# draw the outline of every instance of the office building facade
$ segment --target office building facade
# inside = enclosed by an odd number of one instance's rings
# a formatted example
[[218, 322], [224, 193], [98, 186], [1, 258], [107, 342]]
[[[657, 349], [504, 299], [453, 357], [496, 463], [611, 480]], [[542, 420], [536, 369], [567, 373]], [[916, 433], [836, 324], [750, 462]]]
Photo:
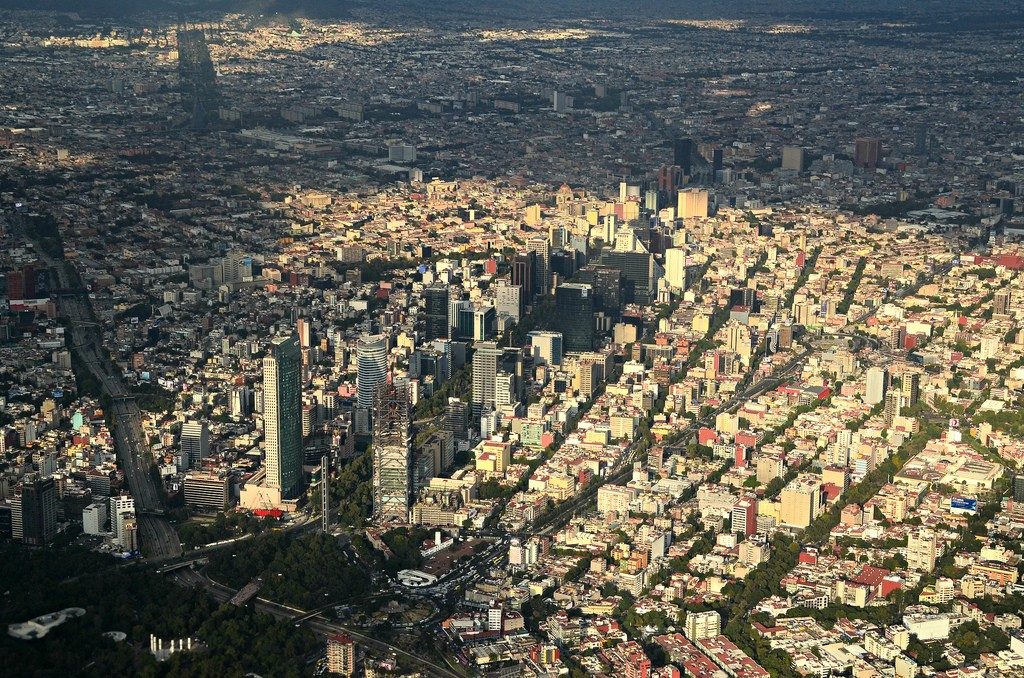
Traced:
[[580, 352], [592, 350], [594, 341], [594, 330], [593, 289], [590, 284], [576, 283], [566, 283], [556, 288], [556, 311], [563, 328], [563, 345], [565, 350], [571, 352]]
[[302, 359], [297, 336], [274, 338], [263, 361], [264, 402], [263, 407], [266, 467], [266, 487], [279, 490], [283, 499], [293, 499], [301, 488], [302, 472], [302, 404], [301, 381]]

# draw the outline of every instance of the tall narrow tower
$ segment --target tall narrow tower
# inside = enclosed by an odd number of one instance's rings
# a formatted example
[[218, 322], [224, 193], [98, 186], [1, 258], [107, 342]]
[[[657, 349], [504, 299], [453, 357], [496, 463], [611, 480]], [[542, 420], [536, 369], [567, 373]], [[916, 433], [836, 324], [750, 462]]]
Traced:
[[324, 533], [328, 533], [330, 528], [330, 516], [329, 512], [330, 508], [329, 495], [329, 458], [327, 454], [321, 456], [321, 481], [320, 486], [321, 496], [322, 528]]
[[265, 447], [266, 451], [266, 487], [280, 489], [283, 500], [294, 498], [301, 486], [302, 458], [301, 409], [301, 355], [297, 336], [277, 337], [271, 343], [269, 352], [263, 362]]
[[392, 522], [407, 523], [412, 490], [410, 428], [410, 404], [407, 384], [395, 384], [390, 378], [378, 387], [375, 396], [372, 421], [373, 437], [373, 461], [374, 519], [378, 524]]

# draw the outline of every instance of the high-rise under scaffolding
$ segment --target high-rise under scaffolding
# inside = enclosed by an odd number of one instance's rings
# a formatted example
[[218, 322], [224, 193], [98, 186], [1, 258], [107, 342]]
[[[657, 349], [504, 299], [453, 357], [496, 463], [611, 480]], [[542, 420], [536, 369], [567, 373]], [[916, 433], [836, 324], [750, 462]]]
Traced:
[[374, 518], [376, 523], [398, 522], [407, 523], [412, 488], [411, 477], [410, 410], [408, 388], [406, 384], [395, 384], [390, 379], [385, 383], [379, 385], [375, 394], [372, 423]]
[[204, 129], [207, 125], [208, 115], [217, 110], [219, 99], [216, 84], [216, 75], [205, 33], [202, 29], [192, 29], [180, 28], [177, 33], [179, 77], [181, 98], [183, 109], [191, 115], [191, 125], [193, 129]]

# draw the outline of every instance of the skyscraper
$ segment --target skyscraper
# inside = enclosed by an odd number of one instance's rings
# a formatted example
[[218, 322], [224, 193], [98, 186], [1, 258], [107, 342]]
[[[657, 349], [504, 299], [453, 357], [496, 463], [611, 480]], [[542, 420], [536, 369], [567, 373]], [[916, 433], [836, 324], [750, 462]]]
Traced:
[[707, 191], [696, 189], [684, 189], [679, 191], [678, 195], [677, 214], [678, 218], [708, 218], [709, 195]]
[[536, 255], [533, 251], [526, 253], [519, 253], [514, 256], [511, 265], [511, 279], [512, 285], [521, 287], [523, 298], [525, 304], [530, 304], [537, 292], [535, 280]]
[[576, 283], [566, 283], [556, 288], [556, 313], [562, 324], [563, 333], [563, 343], [566, 351], [589, 351], [593, 349], [594, 335], [594, 319], [592, 287], [588, 284]]
[[859, 138], [855, 140], [854, 157], [854, 164], [859, 167], [872, 169], [877, 167], [881, 158], [881, 141], [877, 138]]
[[268, 354], [263, 359], [264, 403], [263, 407], [266, 459], [266, 487], [279, 490], [283, 499], [294, 498], [301, 485], [302, 460], [301, 401], [301, 374], [302, 364], [298, 338], [294, 335], [277, 337], [271, 342]]
[[538, 294], [543, 295], [547, 294], [551, 284], [550, 251], [550, 245], [547, 238], [540, 236], [536, 236], [528, 239], [526, 244], [528, 251], [535, 254], [535, 271], [536, 289]]
[[198, 468], [203, 460], [209, 455], [210, 437], [208, 424], [204, 421], [188, 421], [183, 424], [180, 439], [180, 449], [181, 455], [188, 463], [188, 468]]
[[872, 405], [878, 404], [884, 399], [887, 388], [887, 373], [885, 369], [877, 366], [873, 366], [867, 370], [866, 377], [865, 403]]
[[681, 248], [670, 248], [665, 251], [665, 265], [666, 271], [665, 278], [669, 286], [673, 289], [679, 291], [684, 291], [686, 288], [686, 250]]
[[379, 385], [375, 394], [372, 423], [373, 435], [373, 484], [374, 496], [373, 515], [376, 523], [407, 522], [412, 493], [409, 394], [407, 384], [388, 380]]
[[300, 348], [306, 349], [311, 347], [312, 341], [312, 327], [310, 321], [306, 318], [299, 317], [296, 321], [296, 332], [298, 337]]
[[903, 398], [903, 405], [909, 407], [917, 404], [920, 398], [920, 373], [905, 373], [902, 378], [901, 383], [901, 390]]
[[423, 294], [425, 305], [425, 341], [432, 341], [436, 339], [448, 337], [448, 321], [449, 291], [447, 285], [434, 285], [424, 289]]
[[1024, 502], [1024, 474], [1016, 473], [1012, 476], [1011, 495], [1015, 502]]
[[126, 523], [134, 522], [135, 516], [135, 506], [133, 497], [125, 493], [110, 498], [110, 525], [114, 540], [124, 545], [124, 530]]
[[490, 411], [495, 405], [496, 378], [498, 369], [498, 362], [503, 352], [494, 341], [478, 342], [472, 360], [472, 392], [471, 411], [474, 422], [478, 421], [481, 414]]
[[499, 281], [496, 286], [495, 291], [495, 310], [498, 315], [506, 315], [512, 318], [517, 322], [520, 320], [523, 308], [522, 288], [517, 285], [508, 284], [503, 281]]
[[367, 409], [372, 408], [377, 387], [385, 381], [387, 373], [388, 361], [388, 355], [387, 338], [383, 335], [364, 335], [357, 341], [357, 407]]
[[459, 441], [468, 439], [467, 422], [467, 404], [458, 398], [449, 398], [445, 410], [443, 422], [443, 430], [446, 434], [450, 434], [453, 440]]
[[637, 252], [603, 251], [600, 260], [603, 265], [617, 269], [621, 272], [622, 290], [621, 300], [627, 303], [634, 302], [644, 304], [649, 303], [656, 289], [657, 268], [652, 255], [645, 251]]
[[801, 147], [787, 146], [783, 148], [782, 157], [782, 169], [799, 172], [803, 171], [804, 159], [804, 151]]
[[588, 283], [593, 287], [594, 307], [594, 312], [602, 312], [612, 317], [616, 317], [620, 314], [623, 294], [622, 271], [617, 268], [601, 265], [588, 265], [580, 270], [578, 278], [580, 282]]
[[673, 164], [681, 168], [683, 175], [688, 177], [692, 172], [692, 158], [695, 146], [693, 140], [688, 138], [674, 139], [673, 146]]
[[42, 479], [38, 474], [28, 474], [15, 489], [11, 503], [12, 537], [28, 545], [43, 546], [49, 543], [56, 534], [57, 512], [57, 492], [53, 478]]

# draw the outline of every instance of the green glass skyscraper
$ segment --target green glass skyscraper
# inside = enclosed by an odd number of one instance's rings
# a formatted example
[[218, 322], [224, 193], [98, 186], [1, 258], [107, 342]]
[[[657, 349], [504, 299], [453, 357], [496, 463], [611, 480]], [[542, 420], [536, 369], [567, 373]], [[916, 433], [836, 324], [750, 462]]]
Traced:
[[302, 464], [301, 401], [301, 373], [302, 365], [298, 337], [293, 336], [277, 337], [271, 343], [269, 352], [263, 362], [265, 447], [266, 453], [266, 487], [280, 489], [282, 498], [293, 499], [301, 488]]

